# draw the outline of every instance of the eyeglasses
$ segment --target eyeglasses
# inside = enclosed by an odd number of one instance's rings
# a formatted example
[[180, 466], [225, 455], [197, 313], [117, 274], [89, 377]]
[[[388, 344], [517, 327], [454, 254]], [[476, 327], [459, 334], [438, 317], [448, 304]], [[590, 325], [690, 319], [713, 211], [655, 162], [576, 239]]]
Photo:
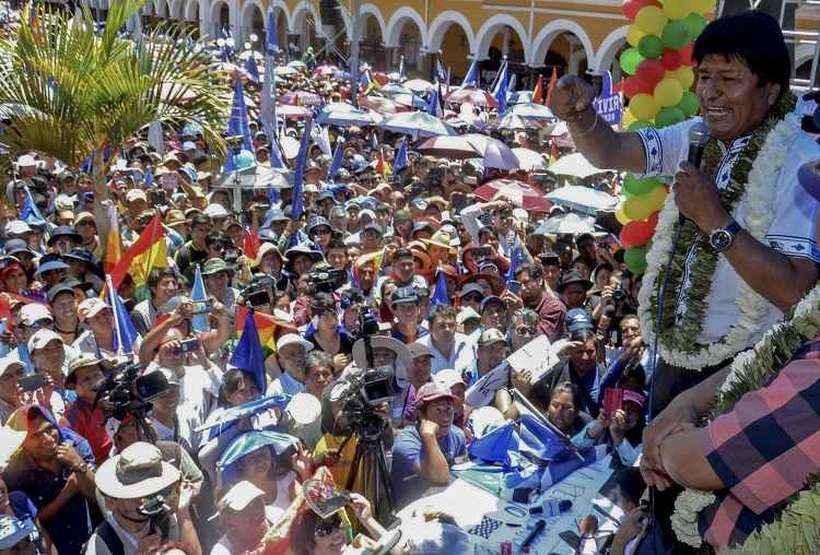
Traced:
[[337, 531], [341, 526], [341, 520], [338, 516], [334, 516], [328, 519], [320, 521], [316, 526], [314, 532], [316, 537], [326, 537]]
[[530, 327], [523, 326], [521, 327], [515, 328], [515, 333], [520, 336], [529, 336], [534, 335], [536, 330], [535, 329]]
[[313, 235], [329, 235], [333, 232], [329, 229], [325, 229], [324, 228], [320, 229], [314, 230]]

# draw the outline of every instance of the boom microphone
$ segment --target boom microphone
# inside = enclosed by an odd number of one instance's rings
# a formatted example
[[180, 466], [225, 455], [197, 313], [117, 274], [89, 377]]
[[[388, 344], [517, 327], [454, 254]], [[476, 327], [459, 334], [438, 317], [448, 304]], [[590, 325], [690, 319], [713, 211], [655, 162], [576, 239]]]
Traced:
[[[700, 169], [705, 148], [710, 138], [710, 127], [702, 120], [695, 123], [689, 130], [689, 138], [688, 162]], [[682, 225], [686, 219], [682, 213], [679, 217], [679, 225]]]

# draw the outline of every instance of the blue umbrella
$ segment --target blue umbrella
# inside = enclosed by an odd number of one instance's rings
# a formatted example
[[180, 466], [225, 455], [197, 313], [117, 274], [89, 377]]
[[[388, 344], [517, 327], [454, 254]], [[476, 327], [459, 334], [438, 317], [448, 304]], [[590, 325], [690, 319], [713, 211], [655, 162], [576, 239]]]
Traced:
[[224, 472], [229, 467], [244, 457], [263, 447], [273, 447], [274, 451], [277, 455], [283, 453], [292, 445], [298, 445], [298, 439], [291, 435], [265, 430], [252, 430], [244, 433], [234, 439], [223, 453], [217, 463], [217, 468]]

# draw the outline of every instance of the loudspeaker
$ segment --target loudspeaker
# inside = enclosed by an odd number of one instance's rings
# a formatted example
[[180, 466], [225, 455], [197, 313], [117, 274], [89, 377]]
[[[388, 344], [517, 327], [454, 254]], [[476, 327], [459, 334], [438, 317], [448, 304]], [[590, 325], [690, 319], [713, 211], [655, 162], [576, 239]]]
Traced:
[[343, 23], [339, 12], [340, 7], [337, 0], [320, 0], [319, 7], [321, 22], [322, 26], [331, 26], [335, 27]]

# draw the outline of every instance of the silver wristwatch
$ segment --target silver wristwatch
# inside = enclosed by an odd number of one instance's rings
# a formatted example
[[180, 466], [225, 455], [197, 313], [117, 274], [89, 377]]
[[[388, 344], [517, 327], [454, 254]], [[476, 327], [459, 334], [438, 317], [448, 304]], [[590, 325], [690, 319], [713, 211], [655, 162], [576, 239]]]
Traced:
[[742, 228], [734, 219], [727, 226], [713, 230], [709, 235], [709, 244], [713, 252], [718, 253], [722, 252], [731, 247], [736, 236]]

